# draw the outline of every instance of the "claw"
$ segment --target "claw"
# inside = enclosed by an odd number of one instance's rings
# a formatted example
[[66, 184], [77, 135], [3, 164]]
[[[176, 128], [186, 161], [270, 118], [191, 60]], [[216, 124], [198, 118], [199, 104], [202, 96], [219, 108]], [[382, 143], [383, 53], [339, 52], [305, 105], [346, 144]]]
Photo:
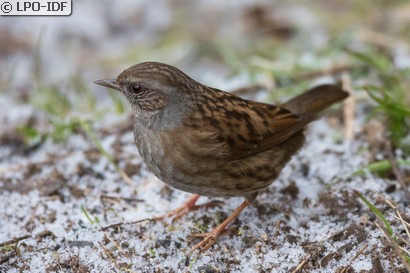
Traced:
[[190, 236], [197, 237], [202, 237], [203, 239], [202, 241], [197, 244], [193, 247], [191, 249], [188, 253], [188, 255], [191, 255], [194, 251], [199, 250], [203, 252], [207, 250], [214, 244], [215, 244], [218, 238], [221, 234], [221, 233], [225, 231], [226, 227], [248, 206], [251, 204], [246, 200], [228, 217], [228, 218], [213, 230], [211, 232], [202, 234], [193, 234]]

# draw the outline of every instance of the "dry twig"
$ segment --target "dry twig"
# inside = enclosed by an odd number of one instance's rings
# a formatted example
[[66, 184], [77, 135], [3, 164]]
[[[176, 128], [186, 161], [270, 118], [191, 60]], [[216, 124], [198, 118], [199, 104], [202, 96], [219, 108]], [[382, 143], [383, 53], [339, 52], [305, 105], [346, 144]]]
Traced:
[[125, 257], [129, 258], [129, 257], [126, 253], [112, 238], [105, 232], [104, 231], [104, 236], [115, 245], [115, 246]]
[[146, 200], [135, 198], [130, 198], [118, 196], [102, 195], [99, 197], [102, 199], [106, 199], [118, 201], [122, 200], [130, 203], [131, 202], [143, 202]]
[[342, 78], [342, 85], [343, 89], [349, 92], [350, 96], [344, 100], [344, 111], [343, 116], [344, 114], [345, 132], [345, 138], [351, 141], [354, 137], [354, 129], [355, 107], [355, 103], [356, 105], [355, 99], [352, 92], [351, 79], [348, 73], [343, 73]]
[[384, 233], [386, 238], [390, 244], [396, 254], [402, 261], [403, 265], [409, 273], [410, 271], [410, 266], [407, 262], [406, 260], [407, 260], [405, 256], [402, 252], [402, 250], [395, 240], [392, 238], [391, 237], [386, 229], [387, 228], [385, 228], [377, 223], [377, 220], [375, 223], [378, 228]]
[[25, 240], [32, 237], [31, 234], [30, 234], [16, 238], [13, 239], [2, 243], [0, 243], [0, 247], [2, 247], [12, 244], [19, 242], [23, 240]]
[[301, 271], [301, 270], [306, 263], [307, 263], [308, 259], [309, 258], [305, 258], [292, 272], [292, 273], [296, 273], [300, 271]]
[[136, 224], [147, 221], [150, 222], [153, 220], [149, 218], [145, 218], [147, 219], [142, 219], [137, 221], [129, 222], [125, 222], [125, 223], [123, 222], [110, 225], [106, 226], [101, 228], [101, 231], [105, 231], [111, 228], [115, 228], [117, 227], [119, 228], [124, 225], [131, 225]]
[[368, 247], [368, 243], [366, 243], [356, 254], [350, 262], [341, 272], [341, 273], [345, 273], [350, 268], [353, 263], [364, 250]]

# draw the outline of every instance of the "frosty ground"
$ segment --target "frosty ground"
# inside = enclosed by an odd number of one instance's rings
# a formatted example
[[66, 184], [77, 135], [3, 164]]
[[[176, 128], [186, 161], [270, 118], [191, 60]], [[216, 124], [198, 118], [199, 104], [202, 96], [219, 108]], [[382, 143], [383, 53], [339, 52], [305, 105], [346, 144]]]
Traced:
[[[24, 269], [34, 272], [55, 271], [69, 268], [83, 272], [91, 271], [100, 272], [122, 271], [151, 272], [174, 272], [188, 270], [210, 272], [243, 272], [247, 271], [266, 272], [290, 272], [305, 260], [311, 272], [334, 272], [350, 265], [353, 272], [369, 271], [379, 268], [394, 269], [398, 262], [386, 243], [384, 234], [372, 224], [369, 209], [360, 202], [353, 189], [358, 190], [367, 196], [379, 199], [376, 192], [383, 192], [393, 183], [369, 175], [351, 176], [362, 166], [367, 165], [364, 143], [360, 141], [346, 141], [343, 137], [343, 130], [337, 118], [339, 110], [332, 112], [331, 118], [324, 118], [310, 126], [307, 132], [307, 144], [286, 167], [278, 180], [258, 197], [259, 208], [247, 208], [210, 251], [187, 258], [184, 253], [196, 242], [189, 239], [190, 234], [207, 231], [221, 221], [241, 202], [241, 198], [221, 199], [210, 199], [203, 197], [201, 201], [220, 200], [216, 207], [194, 211], [174, 223], [145, 221], [106, 228], [113, 224], [149, 219], [181, 204], [189, 195], [166, 187], [147, 170], [137, 152], [131, 130], [126, 130], [122, 133], [99, 133], [102, 143], [134, 181], [132, 185], [127, 184], [108, 162], [82, 134], [72, 136], [66, 144], [46, 143], [37, 151], [25, 151], [22, 147], [2, 146], [1, 151], [2, 158], [8, 158], [1, 165], [1, 200], [0, 213], [2, 221], [0, 228], [0, 242], [27, 235], [18, 245], [2, 251], [2, 271], [17, 272]], [[18, 112], [19, 105], [11, 105], [3, 102], [3, 109], [11, 108], [3, 113]]]

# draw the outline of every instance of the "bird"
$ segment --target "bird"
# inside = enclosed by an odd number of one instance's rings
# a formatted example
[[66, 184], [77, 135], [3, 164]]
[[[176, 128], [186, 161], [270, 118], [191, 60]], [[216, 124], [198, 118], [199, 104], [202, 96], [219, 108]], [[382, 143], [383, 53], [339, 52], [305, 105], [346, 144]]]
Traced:
[[174, 66], [157, 62], [142, 62], [128, 68], [113, 79], [98, 80], [93, 83], [116, 90], [125, 95], [131, 106], [133, 117], [133, 127], [134, 139], [140, 155], [150, 171], [163, 182], [173, 188], [194, 194], [184, 205], [170, 212], [164, 216], [179, 216], [196, 207], [196, 202], [200, 196], [219, 197], [243, 197], [244, 201], [240, 205], [230, 216], [213, 230], [207, 233], [194, 235], [203, 238], [201, 242], [192, 247], [189, 254], [197, 250], [203, 252], [210, 248], [230, 223], [249, 205], [257, 206], [256, 196], [278, 177], [284, 167], [305, 142], [304, 129], [306, 125], [318, 118], [318, 114], [335, 103], [347, 98], [348, 93], [336, 85], [328, 84], [316, 86], [280, 105], [275, 105], [248, 100], [227, 92], [201, 84]]

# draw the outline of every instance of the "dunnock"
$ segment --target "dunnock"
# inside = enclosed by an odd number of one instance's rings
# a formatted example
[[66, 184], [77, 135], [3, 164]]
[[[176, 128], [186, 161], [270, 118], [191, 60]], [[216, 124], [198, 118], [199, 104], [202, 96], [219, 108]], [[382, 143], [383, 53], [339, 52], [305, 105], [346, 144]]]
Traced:
[[336, 85], [323, 85], [315, 87], [279, 106], [246, 100], [220, 90], [206, 86], [194, 80], [175, 67], [166, 64], [154, 62], [145, 62], [133, 66], [125, 70], [115, 79], [94, 81], [94, 83], [117, 90], [124, 94], [130, 103], [135, 117], [134, 130], [135, 141], [139, 152], [148, 167], [158, 178], [171, 187], [196, 194], [181, 208], [176, 210], [167, 215], [180, 213], [194, 207], [199, 195], [222, 197], [243, 196], [246, 200], [220, 225], [211, 232], [204, 235], [204, 239], [190, 250], [198, 249], [204, 251], [210, 247], [225, 228], [240, 212], [250, 204], [254, 204], [257, 193], [271, 184], [294, 154], [300, 149], [304, 142], [303, 128], [310, 122], [316, 119], [318, 113], [349, 95]]

